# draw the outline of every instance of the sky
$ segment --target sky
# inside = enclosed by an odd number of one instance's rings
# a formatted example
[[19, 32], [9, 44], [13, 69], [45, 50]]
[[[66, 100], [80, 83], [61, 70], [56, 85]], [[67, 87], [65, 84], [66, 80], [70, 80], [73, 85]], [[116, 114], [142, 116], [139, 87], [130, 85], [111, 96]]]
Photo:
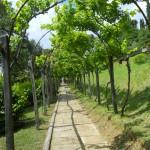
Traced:
[[[125, 5], [121, 8], [125, 9], [130, 10], [136, 10], [134, 9], [138, 10], [136, 6], [133, 4], [129, 4], [131, 5]], [[146, 12], [146, 3], [144, 2], [138, 2], [139, 6], [141, 7], [144, 12], [145, 14]], [[138, 19], [143, 18], [143, 17], [141, 13], [136, 14], [133, 18], [134, 19], [140, 20]]]
[[[42, 35], [46, 33], [48, 31], [46, 30], [41, 29], [41, 25], [44, 24], [52, 23], [51, 22], [52, 17], [54, 17], [55, 13], [54, 9], [51, 9], [47, 14], [38, 16], [38, 17], [33, 19], [29, 24], [29, 28], [27, 32], [28, 32], [29, 39], [35, 39], [37, 42], [42, 36]], [[49, 37], [50, 39], [50, 33], [48, 34], [42, 39], [40, 43], [43, 48], [49, 48], [50, 46], [50, 42]]]
[[[41, 25], [43, 24], [47, 24], [51, 22], [51, 20], [55, 15], [55, 13], [54, 8], [50, 10], [49, 10], [47, 14], [41, 15], [40, 15], [37, 17], [31, 20], [29, 24], [29, 30], [28, 28], [27, 32], [29, 39], [34, 39], [37, 43], [39, 40], [42, 36], [43, 35], [48, 31], [46, 30], [41, 29]], [[50, 38], [50, 33], [48, 34], [41, 40], [40, 44], [43, 48], [47, 49], [45, 48], [50, 48], [51, 46], [49, 38]], [[11, 1], [13, 5], [14, 8], [16, 4], [16, 2], [19, 0], [9, 0], [7, 1]]]
[[[33, 39], [37, 42], [41, 37], [43, 34], [47, 32], [47, 30], [42, 30], [41, 27], [42, 24], [46, 24], [50, 23], [52, 18], [55, 16], [55, 12], [54, 9], [51, 9], [47, 14], [41, 15], [40, 15], [32, 20], [29, 24], [29, 29], [27, 31], [29, 38], [29, 39]], [[46, 37], [42, 39], [40, 43], [43, 48], [50, 48], [51, 46], [49, 38], [50, 38], [50, 34], [47, 34], [47, 36], [44, 36]], [[126, 5], [122, 7], [122, 9], [126, 9], [131, 10], [137, 9], [137, 7], [136, 6], [132, 4], [133, 5]], [[143, 11], [146, 12], [146, 3], [142, 2], [139, 2], [139, 4]], [[133, 17], [133, 18], [139, 20], [141, 17], [142, 19], [142, 14], [138, 14]], [[18, 0], [9, 0], [7, 1], [11, 1], [14, 7], [15, 7], [16, 1]]]

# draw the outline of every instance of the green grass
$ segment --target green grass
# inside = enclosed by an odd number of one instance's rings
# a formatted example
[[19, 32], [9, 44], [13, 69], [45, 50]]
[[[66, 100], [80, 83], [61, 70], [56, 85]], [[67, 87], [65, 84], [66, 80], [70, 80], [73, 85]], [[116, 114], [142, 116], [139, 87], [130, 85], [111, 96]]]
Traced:
[[[41, 107], [39, 110], [40, 114], [40, 129], [38, 130], [35, 129], [34, 113], [32, 109], [33, 108], [27, 108], [23, 116], [20, 120], [21, 124], [21, 126], [18, 126], [15, 132], [15, 150], [41, 150], [46, 136], [47, 128], [48, 130], [49, 120], [50, 118], [54, 107], [54, 103], [48, 110], [48, 112], [46, 116], [42, 115], [42, 111]], [[4, 150], [6, 149], [5, 142], [5, 137], [0, 137], [0, 150]]]
[[[87, 97], [85, 97], [80, 93], [78, 93], [78, 96], [80, 96], [81, 101], [87, 108], [87, 110], [94, 108], [95, 115], [97, 114], [100, 116], [111, 116], [112, 120], [112, 122], [116, 124], [117, 126], [130, 128], [134, 132], [136, 136], [150, 146], [150, 64], [146, 63], [141, 65], [138, 65], [131, 61], [131, 71], [132, 69], [131, 78], [131, 87], [132, 91], [129, 100], [125, 114], [125, 117], [121, 118], [120, 115], [114, 115], [113, 111], [112, 106], [110, 106], [111, 108], [109, 112], [106, 108], [106, 99], [105, 95], [106, 91], [106, 85], [109, 80], [109, 75], [107, 70], [100, 73], [101, 94], [102, 100], [102, 106], [95, 106], [98, 104], [94, 101]], [[117, 92], [117, 101], [119, 106], [119, 110], [121, 109], [122, 103], [125, 98], [126, 94], [127, 84], [127, 69], [125, 64], [117, 64], [116, 62], [115, 67], [115, 80]], [[92, 80], [93, 86], [92, 84], [92, 89], [95, 89], [95, 75], [94, 77], [94, 83]], [[108, 88], [109, 94], [108, 98], [111, 104], [110, 89], [109, 87], [109, 90]], [[95, 99], [94, 96], [93, 99]], [[87, 80], [86, 81], [88, 84]]]

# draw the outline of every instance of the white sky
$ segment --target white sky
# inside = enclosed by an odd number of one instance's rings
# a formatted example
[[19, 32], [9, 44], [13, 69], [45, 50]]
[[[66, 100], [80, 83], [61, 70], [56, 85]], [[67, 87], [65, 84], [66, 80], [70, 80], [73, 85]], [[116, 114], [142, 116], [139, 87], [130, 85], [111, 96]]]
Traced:
[[[125, 5], [124, 4], [123, 9], [132, 10], [137, 9], [138, 11], [138, 8], [133, 4], [129, 4], [131, 5]], [[145, 14], [146, 12], [146, 3], [144, 2], [138, 2], [139, 6], [141, 7], [144, 12]], [[138, 19], [143, 18], [143, 17], [141, 13], [136, 14], [133, 18], [135, 19]]]
[[[54, 17], [55, 13], [54, 9], [50, 9], [52, 10], [49, 10], [47, 14], [41, 15], [40, 15], [32, 20], [33, 21], [30, 21], [29, 25], [29, 29], [27, 31], [29, 39], [34, 39], [36, 42], [39, 41], [39, 40], [42, 36], [44, 34], [48, 31], [46, 30], [42, 30], [41, 27], [42, 24], [46, 24], [51, 22], [51, 18]], [[50, 33], [48, 34], [41, 40], [40, 45], [44, 48], [50, 48], [50, 42], [49, 37], [50, 39]], [[15, 6], [15, 5], [18, 0], [9, 0], [7, 1], [11, 1], [13, 5], [14, 8]]]
[[[42, 35], [46, 33], [48, 31], [46, 30], [41, 29], [41, 25], [44, 24], [51, 23], [51, 18], [54, 17], [55, 14], [54, 9], [51, 9], [48, 13], [48, 14], [38, 16], [38, 17], [33, 19], [29, 24], [30, 27], [29, 27], [28, 31], [27, 31], [29, 35], [29, 39], [35, 39], [37, 42], [42, 36]], [[50, 39], [50, 33], [48, 34], [42, 39], [40, 43], [43, 48], [50, 48], [50, 42], [49, 37]]]
[[[46, 34], [46, 30], [43, 30], [40, 28], [42, 24], [46, 24], [51, 22], [51, 18], [54, 17], [55, 14], [54, 9], [51, 9], [47, 14], [41, 15], [35, 18], [31, 21], [29, 25], [30, 25], [30, 26], [27, 32], [28, 32], [29, 36], [29, 39], [35, 39], [33, 40], [38, 41], [45, 32]], [[50, 39], [49, 41], [50, 36], [49, 34], [43, 38], [43, 39], [40, 43], [43, 48], [50, 48]], [[133, 10], [138, 8], [136, 6], [132, 4], [133, 5], [127, 5], [123, 6], [123, 9]], [[139, 2], [140, 7], [144, 10], [145, 13], [146, 11], [146, 3], [142, 2]], [[134, 18], [138, 19], [142, 18], [142, 14], [138, 14], [133, 17]], [[16, 1], [18, 0], [7, 0], [12, 2], [14, 7], [15, 7]]]

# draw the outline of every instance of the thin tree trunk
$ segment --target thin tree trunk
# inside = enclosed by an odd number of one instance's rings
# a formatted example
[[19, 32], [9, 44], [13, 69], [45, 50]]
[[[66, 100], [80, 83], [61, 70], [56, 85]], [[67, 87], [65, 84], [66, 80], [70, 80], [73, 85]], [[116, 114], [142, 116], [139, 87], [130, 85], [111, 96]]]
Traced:
[[81, 81], [82, 93], [84, 93], [84, 86], [83, 81], [84, 83], [83, 79], [83, 75], [81, 73]]
[[42, 79], [41, 77], [42, 81], [42, 90], [43, 104], [43, 113], [45, 116], [47, 112], [46, 103], [45, 90], [45, 79], [44, 70], [42, 69], [41, 75]]
[[83, 76], [84, 84], [84, 93], [86, 96], [86, 74], [84, 72]]
[[34, 56], [31, 56], [31, 58], [29, 62], [30, 68], [31, 79], [32, 87], [32, 92], [34, 105], [35, 119], [35, 124], [37, 130], [39, 127], [39, 118], [38, 105], [36, 93], [35, 79], [34, 75], [33, 62], [33, 58], [32, 57]]
[[52, 77], [52, 68], [50, 64], [49, 69], [49, 95], [50, 101], [53, 101], [55, 96], [57, 95], [57, 89], [58, 91], [57, 86], [57, 79], [53, 78]]
[[55, 92], [55, 96], [57, 96], [59, 85], [59, 79], [58, 78], [54, 78], [54, 85], [53, 83], [54, 87], [53, 85], [53, 90], [57, 91]]
[[121, 112], [121, 116], [124, 116], [125, 109], [129, 99], [130, 94], [130, 90], [131, 76], [131, 69], [129, 59], [127, 59], [127, 63], [126, 67], [127, 65], [128, 75], [128, 87], [126, 99], [123, 105]]
[[75, 88], [79, 88], [77, 86], [77, 77], [75, 77]]
[[108, 82], [106, 86], [106, 96], [105, 94], [106, 101], [106, 105], [108, 110], [109, 110], [109, 106], [108, 95], [108, 89], [110, 82]]
[[83, 76], [79, 75], [79, 88], [82, 92], [83, 91], [82, 82], [82, 77]]
[[[147, 6], [146, 5], [147, 9], [147, 14], [148, 22], [150, 23], [150, 1], [148, 0], [146, 0]], [[150, 24], [148, 25], [150, 26]]]
[[53, 88], [56, 92], [55, 91], [56, 95], [55, 95], [56, 97], [58, 92], [59, 86], [59, 79], [55, 78], [54, 79], [54, 84]]
[[79, 77], [78, 75], [77, 78], [77, 88], [80, 90]]
[[97, 92], [98, 104], [102, 103], [101, 102], [100, 95], [100, 89], [99, 76], [99, 72], [97, 67], [95, 72], [96, 78], [96, 82]]
[[94, 86], [95, 88], [94, 83], [94, 72], [92, 72], [92, 83], [91, 92], [93, 93], [90, 93], [94, 96], [95, 89]]
[[88, 72], [88, 92], [90, 98], [91, 96], [91, 81], [90, 76], [90, 72]]
[[47, 81], [47, 89], [48, 91], [47, 92], [48, 96], [47, 94], [48, 98], [48, 102], [47, 100], [48, 104], [48, 108], [50, 105], [51, 100], [50, 89], [50, 78], [48, 74]]
[[55, 94], [56, 96], [57, 89], [57, 85], [54, 85], [57, 83], [53, 82], [51, 75], [50, 77], [50, 100], [53, 101], [53, 98]]
[[49, 104], [49, 97], [48, 84], [48, 76], [46, 71], [45, 78], [45, 89], [46, 101], [46, 105], [48, 108]]
[[12, 107], [12, 96], [11, 89], [10, 72], [10, 52], [8, 44], [8, 37], [6, 37], [5, 42], [4, 49], [2, 54], [3, 58], [3, 71], [4, 75], [3, 73], [4, 79], [4, 93], [5, 109], [5, 126], [6, 142], [6, 149], [9, 150], [14, 150], [14, 129], [13, 124]]
[[76, 78], [74, 76], [73, 81], [74, 86], [76, 89]]
[[109, 71], [110, 77], [111, 87], [112, 101], [113, 106], [115, 114], [116, 113], [117, 114], [118, 113], [118, 109], [116, 99], [116, 91], [115, 87], [114, 74], [114, 68], [113, 57], [111, 56], [108, 57], [109, 63]]

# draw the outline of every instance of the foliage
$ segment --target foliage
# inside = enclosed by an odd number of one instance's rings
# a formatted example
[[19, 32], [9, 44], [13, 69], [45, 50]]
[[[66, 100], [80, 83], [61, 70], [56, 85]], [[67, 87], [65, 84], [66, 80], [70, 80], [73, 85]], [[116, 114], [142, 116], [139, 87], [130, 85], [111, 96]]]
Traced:
[[[32, 59], [34, 76], [38, 79], [41, 74], [41, 71], [51, 79], [47, 79], [50, 83], [52, 78], [56, 81], [62, 77], [66, 77], [75, 81], [80, 79], [84, 76], [89, 75], [95, 71], [102, 72], [107, 69], [107, 76], [109, 76], [111, 81], [112, 94], [112, 104], [114, 104], [116, 95], [120, 93], [115, 94], [115, 83], [113, 83], [113, 66], [114, 62], [119, 60], [120, 64], [123, 61], [127, 61], [127, 57], [135, 51], [145, 48], [149, 48], [150, 44], [150, 34], [148, 27], [149, 22], [145, 17], [149, 17], [149, 6], [147, 2], [147, 6], [148, 15], [144, 17], [144, 15], [137, 1], [133, 0], [83, 0], [85, 1], [77, 0], [69, 0], [60, 7], [58, 5], [55, 10], [56, 15], [52, 20], [51, 24], [42, 25], [42, 28], [50, 30], [55, 34], [50, 38], [52, 45], [51, 50], [45, 53], [43, 52], [41, 47], [34, 41], [27, 38], [26, 32], [29, 27], [29, 22], [38, 15], [46, 13], [51, 8], [64, 1], [46, 0], [18, 0], [15, 8], [12, 8], [11, 3], [4, 1], [0, 2], [0, 30], [7, 31], [9, 35], [8, 42], [8, 46], [10, 50], [10, 62], [16, 64], [12, 67], [10, 64], [11, 74], [11, 80], [13, 84], [12, 88], [13, 108], [13, 112], [16, 117], [21, 113], [27, 105], [33, 103], [32, 100], [31, 83], [27, 81], [29, 72], [28, 61]], [[147, 27], [145, 27], [144, 22], [141, 22], [142, 28], [140, 29], [137, 28], [137, 21], [130, 18], [135, 15], [137, 11], [123, 11], [120, 6], [126, 4], [131, 4], [131, 3], [135, 4], [141, 13], [143, 14]], [[145, 63], [148, 59], [148, 55], [138, 55], [134, 61], [139, 64]], [[3, 94], [2, 87], [1, 85], [0, 100], [0, 109], [4, 109], [3, 102]], [[41, 81], [39, 80], [37, 84], [37, 91], [39, 97], [41, 94]], [[124, 97], [117, 101], [119, 105], [123, 102]], [[47, 92], [50, 89], [51, 87], [47, 88]], [[128, 76], [126, 72], [124, 76]]]
[[[113, 61], [118, 60], [122, 57], [125, 57], [124, 61], [127, 61], [126, 57], [130, 54], [140, 49], [145, 48], [149, 46], [149, 33], [147, 28], [142, 28], [140, 31], [137, 27], [137, 21], [131, 19], [131, 16], [135, 15], [135, 11], [131, 12], [123, 11], [120, 7], [123, 1], [100, 1], [90, 0], [80, 1], [72, 0], [56, 9], [56, 15], [52, 21], [52, 24], [43, 25], [43, 29], [44, 28], [54, 31], [55, 33], [51, 40], [54, 51], [54, 62], [55, 74], [59, 74], [60, 77], [63, 76], [71, 77], [74, 73], [74, 81], [79, 78], [81, 79], [83, 74], [86, 75], [87, 73], [94, 72], [98, 68], [100, 73], [104, 69], [108, 69], [110, 76], [110, 81], [112, 89], [112, 105], [113, 103], [115, 113], [117, 113], [116, 94], [116, 89], [114, 81]], [[122, 60], [119, 62], [122, 63]], [[132, 3], [131, 1], [128, 3]], [[90, 87], [90, 81], [89, 84]]]
[[[92, 72], [98, 67], [100, 72], [104, 69], [109, 69], [108, 64], [108, 57], [112, 56], [114, 60], [124, 56], [138, 49], [144, 48], [149, 45], [149, 32], [147, 32], [147, 28], [137, 29], [134, 24], [137, 22], [129, 17], [135, 15], [135, 11], [130, 12], [124, 11], [120, 8], [120, 5], [123, 4], [135, 3], [129, 0], [114, 0], [110, 1], [90, 0], [80, 1], [74, 0], [70, 0], [66, 3], [65, 3], [60, 7], [56, 7], [56, 16], [52, 19], [52, 24], [44, 25], [42, 27], [51, 30], [55, 33], [51, 39], [52, 42], [53, 52], [49, 58], [48, 54], [41, 54], [41, 49], [37, 47], [35, 41], [24, 40], [26, 32], [29, 26], [29, 22], [35, 17], [48, 11], [52, 4], [55, 4], [55, 1], [51, 0], [36, 0], [28, 0], [26, 1], [18, 0], [15, 8], [12, 8], [11, 4], [5, 1], [0, 6], [4, 8], [1, 13], [2, 19], [6, 15], [5, 20], [10, 22], [10, 26], [6, 28], [10, 31], [10, 41], [11, 53], [14, 55], [11, 55], [11, 59], [13, 59], [17, 48], [20, 42], [22, 41], [27, 44], [25, 48], [21, 47], [20, 59], [17, 60], [17, 64], [12, 70], [12, 75], [11, 77], [16, 85], [13, 88], [14, 91], [20, 88], [16, 82], [22, 82], [26, 81], [28, 73], [28, 68], [27, 66], [28, 60], [31, 54], [36, 56], [35, 62], [37, 66], [35, 69], [36, 75], [34, 76], [39, 77], [39, 69], [45, 69], [47, 62], [51, 63], [53, 70], [54, 76], [59, 77], [65, 76], [70, 77], [73, 75], [78, 76], [89, 71]], [[23, 105], [24, 98], [26, 100], [27, 91], [23, 91], [24, 95], [18, 102]], [[14, 13], [18, 10], [18, 14]], [[142, 58], [138, 59], [138, 60], [142, 61]], [[20, 96], [20, 92], [16, 94]], [[11, 9], [13, 13], [11, 15]], [[15, 94], [13, 97], [17, 97]], [[3, 25], [4, 29], [6, 27]], [[16, 110], [18, 109], [14, 107]]]
[[[32, 106], [33, 104], [32, 93], [32, 89], [31, 82], [27, 81], [23, 81], [25, 82], [21, 82], [15, 83], [12, 87], [12, 93], [13, 109], [13, 115], [14, 115], [16, 119], [23, 113], [25, 108], [28, 106]], [[37, 96], [39, 100], [41, 97], [41, 82], [42, 81], [38, 80], [36, 82], [37, 92]], [[0, 101], [0, 112], [3, 112], [4, 111], [3, 94], [2, 88], [1, 86]], [[2, 82], [2, 78], [0, 81]]]
[[8, 31], [10, 29], [11, 19], [14, 14], [14, 9], [12, 7], [10, 2], [6, 1], [2, 0], [4, 1], [0, 1], [0, 30]]
[[140, 65], [141, 64], [149, 63], [149, 55], [145, 54], [141, 54], [137, 56], [134, 58], [134, 61], [135, 63]]
[[[52, 38], [52, 42], [57, 59], [56, 64], [62, 63], [62, 59], [57, 55], [57, 51], [63, 55], [67, 56], [67, 52], [72, 54], [78, 56], [79, 62], [81, 58], [83, 63], [80, 63], [81, 67], [73, 67], [74, 64], [66, 60], [66, 65], [63, 64], [63, 66], [72, 66], [73, 69], [77, 74], [83, 70], [88, 70], [92, 71], [97, 65], [106, 67], [108, 62], [107, 57], [111, 55], [114, 57], [118, 58], [136, 50], [137, 47], [141, 47], [137, 45], [137, 40], [136, 36], [138, 31], [132, 27], [132, 22], [127, 12], [123, 12], [120, 8], [118, 3], [114, 1], [110, 2], [94, 1], [90, 1], [86, 0], [86, 4], [80, 1], [70, 1], [69, 4], [65, 4], [60, 8], [56, 9], [57, 16], [53, 20], [53, 24], [47, 25], [43, 25], [43, 28], [54, 30], [56, 33], [54, 37]], [[65, 71], [59, 68], [59, 73]], [[68, 73], [72, 74], [71, 69]], [[78, 72], [74, 70], [78, 68]], [[60, 52], [64, 50], [66, 52]]]
[[22, 112], [24, 107], [26, 106], [29, 99], [29, 95], [31, 94], [31, 83], [29, 82], [26, 82], [22, 83], [16, 83], [12, 86], [12, 90], [13, 106], [13, 111], [15, 115], [20, 113]]
[[[31, 149], [32, 146], [32, 149], [41, 150], [44, 142], [46, 133], [49, 126], [49, 119], [52, 114], [54, 108], [54, 104], [53, 103], [49, 109], [48, 107], [47, 116], [43, 115], [42, 111], [42, 107], [39, 108], [41, 126], [40, 124], [40, 130], [36, 130], [34, 126], [34, 115], [33, 108], [31, 107], [25, 108], [25, 109], [21, 118], [20, 117], [20, 121], [15, 125], [15, 130], [18, 132], [15, 132], [15, 148], [16, 150], [25, 149]], [[5, 138], [6, 137], [2, 136], [0, 138], [0, 148], [1, 150], [5, 150], [6, 145], [5, 144]]]

